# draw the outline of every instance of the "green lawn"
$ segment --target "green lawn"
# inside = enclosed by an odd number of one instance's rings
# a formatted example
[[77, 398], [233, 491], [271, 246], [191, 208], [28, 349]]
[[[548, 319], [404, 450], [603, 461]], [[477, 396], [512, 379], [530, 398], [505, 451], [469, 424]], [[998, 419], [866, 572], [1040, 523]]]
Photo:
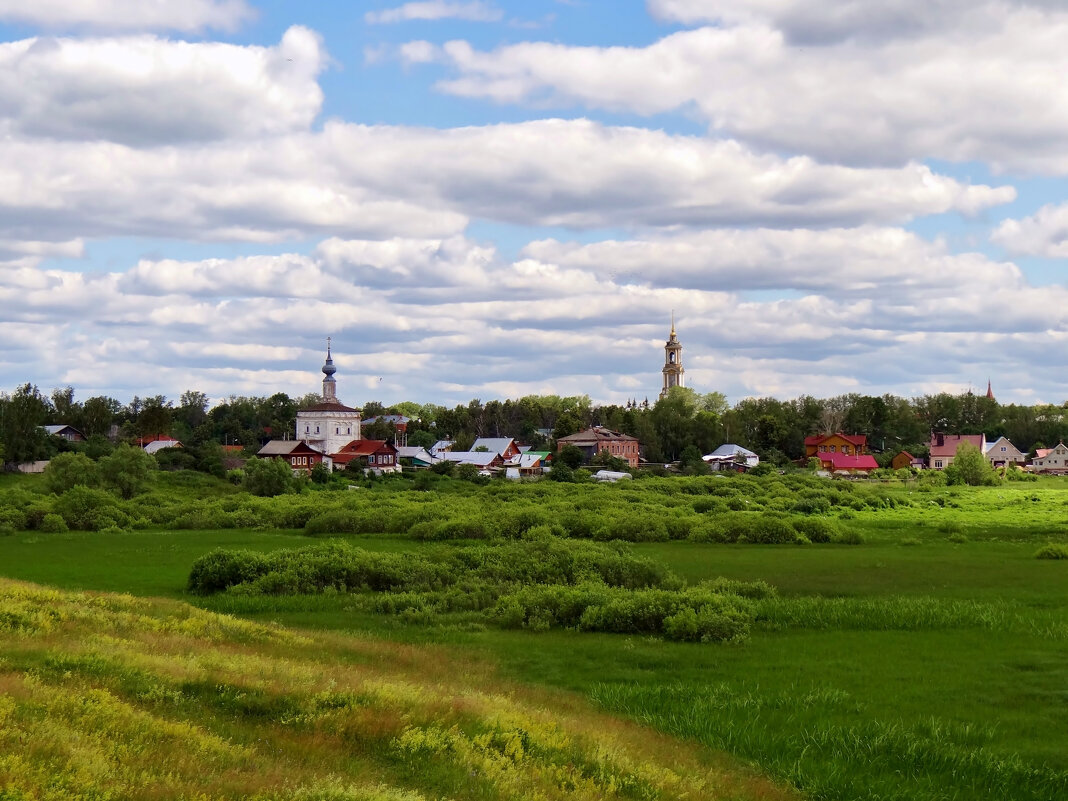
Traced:
[[[1063, 483], [978, 490], [940, 490], [914, 506], [855, 512], [839, 521], [865, 534], [864, 545], [755, 546], [669, 542], [633, 544], [635, 551], [662, 561], [690, 583], [713, 577], [768, 581], [788, 600], [844, 599], [844, 625], [828, 629], [815, 621], [778, 629], [759, 624], [745, 645], [669, 643], [651, 637], [552, 631], [540, 634], [502, 630], [463, 618], [427, 626], [356, 612], [346, 596], [189, 598], [183, 592], [192, 560], [217, 547], [269, 550], [309, 544], [298, 532], [226, 531], [44, 534], [32, 532], [0, 537], [0, 575], [67, 587], [182, 598], [205, 607], [302, 627], [365, 632], [397, 641], [440, 644], [472, 650], [498, 664], [506, 677], [582, 692], [608, 710], [736, 754], [801, 787], [808, 797], [823, 799], [1023, 799], [1045, 801], [1068, 796], [1068, 562], [1033, 558], [1038, 546], [1051, 539], [1064, 543], [1068, 516]], [[366, 549], [397, 550], [429, 547], [401, 537], [349, 537]], [[871, 609], [906, 610], [886, 624], [873, 624]], [[929, 620], [909, 611], [911, 601], [934, 610]], [[956, 623], [938, 612], [972, 609]]]

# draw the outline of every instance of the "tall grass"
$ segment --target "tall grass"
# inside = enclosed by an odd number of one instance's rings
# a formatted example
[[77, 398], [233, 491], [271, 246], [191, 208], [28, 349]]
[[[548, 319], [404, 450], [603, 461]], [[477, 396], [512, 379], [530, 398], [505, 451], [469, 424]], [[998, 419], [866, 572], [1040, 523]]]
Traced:
[[758, 761], [774, 775], [799, 787], [807, 798], [834, 801], [916, 801], [920, 799], [968, 798], [977, 801], [1045, 801], [1068, 797], [1068, 772], [1029, 764], [1015, 756], [998, 753], [989, 747], [990, 729], [933, 719], [909, 726], [895, 721], [865, 719], [863, 707], [846, 693], [796, 686], [777, 692], [747, 692], [720, 685], [696, 692], [693, 686], [645, 687], [605, 683], [593, 689], [592, 697], [607, 710], [623, 714], [661, 730]]
[[792, 795], [738, 767], [728, 768], [706, 751], [595, 712], [574, 697], [540, 695], [503, 684], [483, 667], [448, 654], [350, 638], [299, 634], [201, 611], [178, 603], [60, 592], [0, 579], [0, 797], [14, 799], [109, 799], [146, 798], [409, 801], [447, 797], [490, 799], [578, 799], [689, 798], [788, 799]]

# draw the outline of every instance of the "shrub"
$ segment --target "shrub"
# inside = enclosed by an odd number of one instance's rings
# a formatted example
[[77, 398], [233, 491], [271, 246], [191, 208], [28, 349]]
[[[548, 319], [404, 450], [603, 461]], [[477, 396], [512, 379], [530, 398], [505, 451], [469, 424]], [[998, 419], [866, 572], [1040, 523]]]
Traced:
[[858, 532], [854, 530], [850, 530], [839, 533], [832, 541], [839, 544], [852, 545], [860, 545], [864, 543], [864, 537]]
[[267, 557], [263, 554], [242, 550], [229, 550], [217, 549], [197, 559], [192, 565], [187, 585], [190, 592], [208, 594], [222, 591], [232, 586], [256, 579], [265, 572], [267, 565]]
[[60, 495], [75, 486], [83, 486], [96, 487], [100, 482], [100, 472], [96, 463], [81, 453], [68, 452], [59, 454], [50, 461], [43, 476], [46, 489], [50, 492]]
[[480, 471], [478, 466], [473, 464], [461, 464], [456, 467], [455, 475], [458, 479], [476, 484], [480, 478]]
[[254, 495], [265, 497], [271, 497], [283, 494], [291, 490], [293, 486], [293, 475], [290, 466], [280, 458], [260, 459], [252, 456], [245, 464], [242, 485], [244, 489]]
[[793, 503], [791, 510], [797, 513], [807, 515], [827, 513], [831, 508], [831, 503], [829, 499], [821, 494], [811, 492], [807, 491]]
[[798, 533], [807, 537], [810, 542], [817, 543], [824, 543], [831, 542], [839, 533], [838, 527], [832, 520], [816, 517], [802, 517], [791, 520], [792, 524]]
[[663, 629], [666, 639], [681, 641], [696, 641], [700, 639], [697, 611], [690, 607], [686, 607], [678, 612], [665, 618], [663, 622]]
[[38, 527], [39, 531], [47, 533], [61, 533], [69, 531], [68, 526], [63, 517], [58, 514], [50, 513], [44, 516]]
[[125, 517], [117, 507], [115, 499], [105, 491], [82, 486], [75, 486], [56, 499], [52, 509], [63, 518], [69, 528], [80, 530], [94, 531], [114, 524]]
[[761, 544], [780, 544], [794, 542], [797, 538], [797, 532], [788, 520], [770, 515], [764, 514], [758, 516], [745, 538], [750, 542]]
[[655, 514], [632, 514], [607, 519], [593, 532], [593, 538], [599, 540], [611, 540], [616, 539], [634, 542], [664, 541], [668, 540], [668, 532], [663, 520]]
[[1035, 558], [1042, 559], [1059, 560], [1068, 559], [1068, 546], [1050, 543], [1044, 546], [1035, 553]]
[[116, 492], [124, 499], [128, 499], [141, 492], [146, 488], [151, 472], [156, 469], [156, 463], [153, 457], [140, 448], [123, 443], [108, 456], [101, 458], [98, 462], [103, 485]]
[[575, 473], [574, 469], [562, 461], [557, 461], [552, 467], [547, 477], [548, 479], [556, 482], [571, 483], [575, 483]]

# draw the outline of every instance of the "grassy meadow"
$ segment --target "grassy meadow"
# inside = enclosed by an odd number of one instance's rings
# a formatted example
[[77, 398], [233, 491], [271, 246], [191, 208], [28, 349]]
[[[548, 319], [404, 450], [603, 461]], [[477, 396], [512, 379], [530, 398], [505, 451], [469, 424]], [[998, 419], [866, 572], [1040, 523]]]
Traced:
[[[805, 478], [654, 479], [624, 487], [442, 483], [423, 493], [398, 480], [362, 490], [262, 499], [160, 475], [161, 484], [139, 501], [109, 507], [107, 531], [15, 529], [0, 538], [0, 575], [36, 584], [4, 584], [3, 596], [49, 592], [37, 584], [95, 594], [56, 596], [65, 610], [126, 603], [154, 619], [205, 619], [226, 633], [108, 651], [116, 624], [70, 617], [43, 633], [20, 630], [18, 612], [1, 614], [3, 701], [44, 754], [72, 756], [69, 721], [42, 700], [28, 706], [26, 685], [75, 698], [92, 688], [144, 715], [195, 728], [234, 749], [278, 737], [285, 744], [206, 764], [204, 797], [404, 797], [563, 797], [565, 790], [579, 797], [791, 797], [825, 799], [1054, 799], [1068, 796], [1068, 560], [1034, 558], [1042, 545], [1068, 545], [1068, 484], [1053, 480], [985, 488], [828, 484]], [[496, 718], [480, 708], [460, 721], [442, 699], [478, 689], [547, 715], [589, 752], [577, 761], [588, 765], [601, 729], [648, 776], [673, 776], [647, 785], [630, 778], [576, 788], [553, 783], [564, 758], [547, 746], [532, 763], [474, 782], [470, 760], [507, 747]], [[378, 739], [346, 757], [345, 727], [315, 706], [326, 685], [292, 678], [320, 673], [350, 687], [370, 651], [379, 672], [394, 666], [425, 692], [422, 712], [377, 713]], [[279, 662], [240, 661], [218, 686], [262, 687], [250, 710], [223, 709], [237, 690], [204, 691], [179, 663], [201, 645]], [[93, 786], [121, 797], [179, 797], [196, 786], [196, 769], [161, 766], [159, 775], [190, 774], [165, 793], [117, 773]], [[0, 797], [71, 797], [39, 787], [30, 767], [0, 763]], [[10, 519], [43, 519], [45, 497], [33, 483], [19, 478]], [[107, 668], [45, 668], [47, 662], [80, 664], [87, 642], [114, 662]], [[190, 573], [212, 553], [213, 591], [190, 591]], [[140, 653], [153, 653], [153, 681], [170, 681], [166, 692], [146, 691]], [[317, 721], [295, 733], [285, 722], [290, 714]], [[406, 736], [395, 719], [419, 719], [420, 733]], [[283, 789], [253, 776], [295, 776]], [[230, 515], [251, 525], [208, 528]], [[275, 699], [287, 687], [300, 686], [301, 698]], [[276, 752], [281, 762], [269, 768], [259, 761]], [[97, 775], [72, 763], [73, 776]]]

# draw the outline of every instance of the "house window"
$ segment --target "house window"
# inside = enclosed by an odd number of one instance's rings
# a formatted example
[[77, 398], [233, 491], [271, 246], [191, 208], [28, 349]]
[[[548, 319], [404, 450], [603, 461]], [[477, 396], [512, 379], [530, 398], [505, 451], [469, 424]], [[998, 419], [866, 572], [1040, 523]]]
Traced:
[[316, 433], [319, 433], [320, 431], [320, 430], [319, 426], [316, 426]]
[[350, 434], [351, 434], [351, 428], [350, 426], [347, 430], [347, 433]]
[[836, 447], [835, 445], [831, 445], [829, 448], [831, 453], [835, 453], [836, 451]]
[[297, 464], [297, 459], [296, 457], [292, 457], [291, 460], [291, 464], [294, 466], [298, 465]]
[[935, 468], [942, 468], [943, 464], [942, 460], [936, 460], [935, 463]]
[[310, 426], [306, 426], [306, 433], [310, 433]]
[[819, 447], [819, 452], [825, 452], [827, 451], [827, 447], [822, 445], [820, 446]]

